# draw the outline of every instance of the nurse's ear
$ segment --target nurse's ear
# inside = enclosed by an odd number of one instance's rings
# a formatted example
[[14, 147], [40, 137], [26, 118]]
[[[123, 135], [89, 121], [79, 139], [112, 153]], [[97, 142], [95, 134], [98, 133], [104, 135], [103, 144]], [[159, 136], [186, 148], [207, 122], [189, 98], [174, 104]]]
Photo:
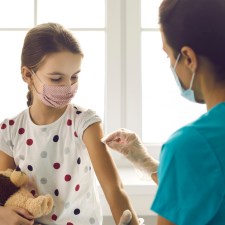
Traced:
[[32, 83], [32, 77], [31, 79], [32, 75], [31, 71], [28, 67], [24, 66], [21, 68], [22, 79], [28, 84], [28, 85]]
[[183, 60], [184, 58], [184, 63], [189, 70], [193, 73], [196, 72], [198, 65], [198, 61], [196, 53], [195, 54], [194, 50], [187, 46], [183, 46], [185, 47], [182, 47], [181, 52]]

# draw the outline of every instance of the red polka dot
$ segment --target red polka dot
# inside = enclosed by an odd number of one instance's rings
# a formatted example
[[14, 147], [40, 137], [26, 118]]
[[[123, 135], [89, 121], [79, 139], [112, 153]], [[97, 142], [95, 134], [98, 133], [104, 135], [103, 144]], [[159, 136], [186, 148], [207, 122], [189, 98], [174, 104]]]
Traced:
[[69, 222], [68, 221], [67, 225], [73, 225], [73, 223]]
[[27, 145], [31, 146], [33, 144], [33, 140], [31, 139], [27, 139], [26, 144], [27, 142]]
[[72, 120], [70, 119], [67, 120], [67, 125], [70, 126], [72, 125]]
[[57, 215], [53, 214], [52, 216], [52, 220], [56, 221], [57, 219]]
[[75, 191], [79, 191], [80, 187], [79, 183], [77, 186], [76, 184]]
[[5, 129], [7, 126], [7, 125], [3, 123], [1, 126], [1, 129]]
[[14, 120], [9, 120], [9, 124], [10, 126], [14, 125]]
[[54, 163], [53, 166], [55, 169], [59, 169], [60, 167], [60, 163]]
[[23, 134], [25, 131], [25, 129], [24, 128], [20, 128], [18, 131], [19, 134]]
[[78, 137], [77, 132], [75, 130], [74, 135], [76, 137]]
[[71, 176], [70, 175], [66, 175], [65, 178], [66, 183], [67, 182], [71, 180]]

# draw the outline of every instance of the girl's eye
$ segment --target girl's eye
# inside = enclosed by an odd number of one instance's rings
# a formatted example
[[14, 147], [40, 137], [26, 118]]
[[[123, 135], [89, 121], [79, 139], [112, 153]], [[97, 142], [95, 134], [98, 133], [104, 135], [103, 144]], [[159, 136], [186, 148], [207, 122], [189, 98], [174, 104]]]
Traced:
[[72, 80], [77, 80], [78, 78], [78, 76], [74, 76], [76, 77], [71, 77]]
[[62, 79], [60, 78], [56, 79], [51, 79], [52, 82], [58, 82]]

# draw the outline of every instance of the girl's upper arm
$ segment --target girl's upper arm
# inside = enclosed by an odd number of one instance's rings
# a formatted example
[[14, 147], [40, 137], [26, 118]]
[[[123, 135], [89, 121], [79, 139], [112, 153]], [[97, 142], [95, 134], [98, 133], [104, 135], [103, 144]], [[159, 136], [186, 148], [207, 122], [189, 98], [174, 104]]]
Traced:
[[110, 189], [107, 188], [119, 187], [118, 186], [122, 185], [114, 163], [105, 145], [101, 141], [102, 136], [103, 138], [103, 133], [102, 129], [101, 124], [100, 122], [93, 124], [87, 128], [84, 132], [83, 136], [83, 140], [88, 150], [94, 169], [100, 183], [103, 189], [103, 191], [108, 191], [104, 188]]
[[132, 214], [132, 218], [131, 225], [137, 225], [138, 223], [137, 215], [135, 213], [123, 188], [123, 186], [115, 165], [111, 156], [106, 148], [105, 144], [100, 141], [103, 136], [103, 132], [101, 127], [101, 123], [97, 122], [88, 127], [85, 131], [83, 135], [83, 140], [88, 150], [94, 169], [102, 188], [106, 198], [108, 202], [116, 224], [118, 224], [123, 211], [127, 209], [131, 210]]
[[14, 159], [2, 151], [0, 149], [0, 168], [1, 172], [3, 170], [9, 169], [7, 168], [15, 169], [16, 165], [15, 164]]

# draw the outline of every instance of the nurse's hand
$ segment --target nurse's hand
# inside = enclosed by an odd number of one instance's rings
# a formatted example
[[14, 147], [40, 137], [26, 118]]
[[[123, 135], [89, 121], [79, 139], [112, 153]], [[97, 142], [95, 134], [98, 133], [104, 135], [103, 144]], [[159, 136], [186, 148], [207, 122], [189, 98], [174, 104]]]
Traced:
[[[129, 225], [130, 222], [132, 218], [132, 215], [130, 211], [129, 210], [125, 210], [122, 215], [120, 219], [120, 221], [118, 225]], [[139, 225], [145, 225], [144, 223], [144, 219], [140, 218], [139, 221]]]
[[142, 172], [146, 173], [150, 177], [153, 173], [157, 173], [158, 166], [159, 162], [157, 160], [150, 156], [140, 139], [135, 133], [129, 130], [125, 129], [120, 129], [114, 132], [113, 132], [102, 139], [102, 142], [106, 144], [109, 147], [117, 151], [122, 154], [130, 161], [134, 164], [134, 166]]

